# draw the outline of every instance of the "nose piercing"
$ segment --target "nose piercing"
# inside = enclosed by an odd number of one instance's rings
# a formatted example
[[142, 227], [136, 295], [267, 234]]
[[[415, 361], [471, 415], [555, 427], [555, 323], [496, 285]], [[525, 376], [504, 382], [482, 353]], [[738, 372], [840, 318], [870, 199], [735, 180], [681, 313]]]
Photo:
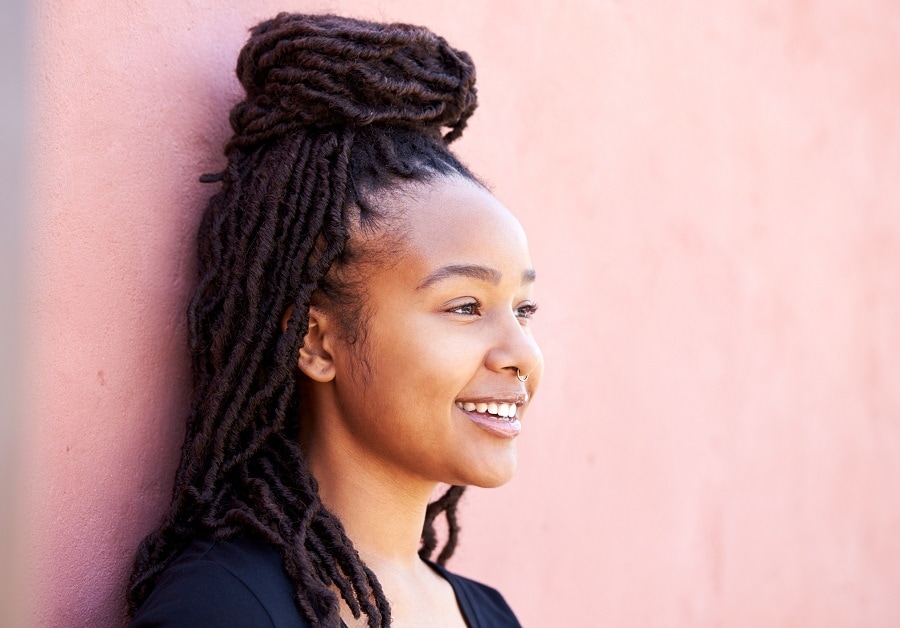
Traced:
[[518, 368], [517, 367], [517, 371], [516, 375], [517, 379], [521, 382], [525, 382], [528, 379], [529, 375], [527, 374], [523, 376]]

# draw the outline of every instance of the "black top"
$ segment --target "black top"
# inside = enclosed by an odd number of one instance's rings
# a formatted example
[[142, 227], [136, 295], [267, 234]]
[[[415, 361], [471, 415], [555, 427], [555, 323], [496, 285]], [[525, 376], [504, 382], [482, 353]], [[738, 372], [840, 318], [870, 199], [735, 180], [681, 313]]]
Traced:
[[[231, 628], [253, 627], [292, 628], [308, 628], [309, 624], [301, 615], [294, 602], [294, 587], [283, 569], [280, 556], [274, 548], [263, 542], [242, 539], [225, 541], [195, 541], [161, 574], [152, 592], [138, 610], [131, 624], [132, 628], [168, 627], [173, 628], [227, 626]], [[449, 572], [439, 565], [429, 562], [430, 566], [450, 583], [465, 621], [470, 628], [511, 628], [521, 626], [499, 592], [487, 586]]]

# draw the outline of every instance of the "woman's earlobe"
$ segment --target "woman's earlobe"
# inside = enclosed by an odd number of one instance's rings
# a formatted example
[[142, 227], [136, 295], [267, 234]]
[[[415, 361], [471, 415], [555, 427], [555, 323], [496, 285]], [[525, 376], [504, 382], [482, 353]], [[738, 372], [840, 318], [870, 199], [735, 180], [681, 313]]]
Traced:
[[[310, 308], [309, 323], [307, 334], [304, 338], [304, 342], [299, 352], [298, 367], [305, 375], [314, 381], [322, 383], [333, 380], [335, 376], [335, 366], [330, 350], [330, 334], [329, 323], [326, 316], [320, 311], [314, 308]], [[289, 318], [289, 312], [285, 316]]]

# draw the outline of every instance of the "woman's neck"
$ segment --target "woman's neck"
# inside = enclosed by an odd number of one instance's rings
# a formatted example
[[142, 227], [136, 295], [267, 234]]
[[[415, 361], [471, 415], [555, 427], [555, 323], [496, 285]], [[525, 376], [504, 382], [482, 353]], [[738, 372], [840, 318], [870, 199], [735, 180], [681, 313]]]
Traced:
[[398, 571], [412, 570], [419, 574], [424, 565], [418, 556], [426, 506], [438, 483], [409, 476], [383, 460], [378, 460], [333, 434], [318, 437], [312, 434], [304, 446], [309, 467], [319, 486], [319, 494], [324, 505], [340, 519], [347, 535], [367, 565], [381, 575], [383, 570]]
[[[349, 434], [335, 415], [320, 413], [318, 422], [304, 421], [305, 429], [300, 439], [311, 472], [317, 480], [322, 503], [340, 519], [347, 535], [367, 567], [374, 572], [391, 607], [392, 624], [398, 626], [464, 626], [465, 622], [450, 584], [420, 559], [418, 553], [427, 505], [438, 484], [412, 475], [401, 467], [369, 451]], [[347, 626], [363, 625], [363, 621], [355, 619], [346, 603], [341, 600], [341, 615]]]

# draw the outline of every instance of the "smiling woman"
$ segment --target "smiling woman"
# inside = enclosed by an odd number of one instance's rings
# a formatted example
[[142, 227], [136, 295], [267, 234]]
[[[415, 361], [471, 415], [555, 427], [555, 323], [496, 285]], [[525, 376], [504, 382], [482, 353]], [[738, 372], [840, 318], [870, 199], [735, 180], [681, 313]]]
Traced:
[[[534, 275], [523, 230], [514, 217], [445, 146], [460, 135], [475, 107], [474, 68], [469, 58], [426, 29], [400, 24], [385, 25], [336, 17], [283, 14], [256, 27], [238, 59], [238, 74], [248, 96], [232, 110], [227, 170], [203, 179], [223, 186], [211, 199], [199, 232], [200, 280], [188, 313], [196, 386], [171, 507], [160, 527], [139, 547], [128, 596], [135, 626], [223, 625], [516, 626], [516, 618], [497, 591], [444, 570], [457, 540], [456, 504], [465, 486], [495, 487], [509, 480], [516, 468], [516, 438], [542, 372], [542, 357], [530, 330]], [[435, 519], [444, 513], [450, 536], [436, 559]], [[441, 482], [452, 487], [432, 504], [428, 500]]]

